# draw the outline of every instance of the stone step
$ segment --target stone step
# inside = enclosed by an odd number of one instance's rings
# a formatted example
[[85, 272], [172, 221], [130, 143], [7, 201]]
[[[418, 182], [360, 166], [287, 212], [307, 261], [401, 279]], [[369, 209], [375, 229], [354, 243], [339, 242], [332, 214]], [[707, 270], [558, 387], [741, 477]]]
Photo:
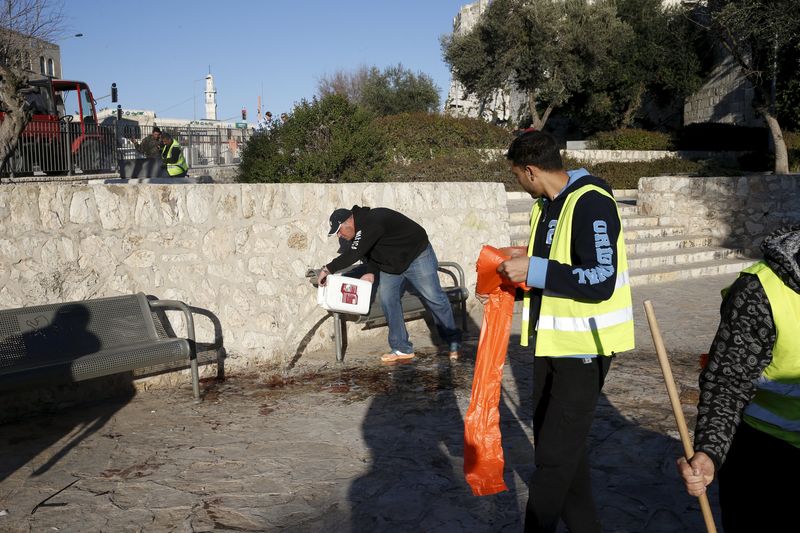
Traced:
[[[710, 247], [714, 244], [712, 236], [692, 235], [687, 236], [678, 234], [666, 236], [640, 239], [632, 239], [626, 236], [626, 250], [628, 257], [650, 254], [666, 253], [670, 252], [674, 253], [688, 249]], [[511, 246], [526, 246], [528, 243], [529, 233], [526, 231], [511, 232], [510, 238]]]
[[[664, 222], [657, 216], [641, 215], [637, 214], [635, 215], [626, 215], [622, 216], [622, 221], [623, 229], [627, 232], [634, 228], [656, 226]], [[679, 224], [670, 224], [674, 226]]]
[[529, 233], [512, 233], [510, 236], [510, 240], [511, 246], [528, 246]]
[[636, 199], [638, 196], [638, 189], [613, 189], [613, 194], [615, 198], [627, 198]]
[[653, 225], [655, 226], [641, 226], [628, 229], [625, 229], [624, 233], [626, 241], [637, 240], [661, 237], [682, 235], [686, 233], [686, 229], [681, 226]]
[[663, 266], [678, 266], [689, 267], [695, 263], [702, 263], [716, 261], [723, 259], [740, 259], [743, 250], [718, 247], [713, 247], [691, 248], [675, 251], [662, 252], [634, 255], [628, 256], [628, 265], [632, 272], [638, 270]]
[[[612, 193], [615, 198], [637, 199], [638, 195], [638, 189], [614, 189]], [[507, 200], [517, 200], [522, 199], [527, 200], [531, 200], [530, 194], [524, 191], [507, 191]]]
[[[507, 208], [509, 215], [509, 223], [513, 225], [517, 223], [523, 223], [527, 224], [533, 204], [531, 201], [520, 200], [508, 201]], [[618, 207], [620, 212], [620, 216], [624, 218], [629, 217], [636, 217], [640, 216], [636, 205], [618, 203]]]
[[689, 264], [682, 267], [668, 265], [634, 270], [630, 269], [632, 287], [680, 280], [735, 273], [753, 264], [755, 260], [751, 259], [730, 258]]
[[[664, 217], [641, 215], [622, 215], [622, 223], [628, 239], [631, 232], [640, 228], [654, 228], [659, 226], [682, 227], [677, 223], [677, 219], [671, 218], [671, 224], [664, 224]], [[509, 232], [512, 238], [523, 234], [527, 237], [529, 230], [529, 212], [523, 213], [509, 213]], [[677, 231], [672, 234], [679, 234]]]
[[626, 239], [626, 250], [629, 257], [643, 254], [663, 252], [675, 252], [682, 250], [693, 248], [709, 247], [713, 245], [713, 237], [701, 235], [690, 235], [688, 236], [671, 236], [642, 239]]
[[533, 201], [530, 197], [527, 199], [523, 199], [507, 200], [507, 207], [509, 214], [519, 212], [530, 213], [533, 205]]
[[[635, 226], [631, 228], [626, 228], [623, 220], [623, 226], [625, 229], [625, 235], [626, 241], [639, 240], [662, 237], [675, 236], [686, 234], [686, 229], [681, 226], [661, 226], [657, 225], [647, 226]], [[512, 239], [526, 238], [529, 234], [529, 226], [527, 220], [511, 220], [509, 223], [509, 229]]]

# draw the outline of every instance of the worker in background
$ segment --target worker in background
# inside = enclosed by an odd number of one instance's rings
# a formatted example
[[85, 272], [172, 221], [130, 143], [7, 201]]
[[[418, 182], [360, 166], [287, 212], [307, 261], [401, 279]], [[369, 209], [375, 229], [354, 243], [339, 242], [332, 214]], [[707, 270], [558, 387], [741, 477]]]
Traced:
[[138, 152], [149, 158], [157, 158], [161, 157], [162, 147], [160, 139], [161, 131], [159, 127], [154, 126], [151, 134], [143, 139], [139, 142], [134, 141], [131, 139], [137, 152]]
[[525, 131], [512, 142], [507, 153], [512, 173], [521, 185], [536, 201], [532, 212], [529, 247], [497, 266], [497, 272], [516, 283], [524, 282], [530, 289], [524, 294], [521, 339], [522, 346], [533, 345], [533, 421], [536, 468], [531, 478], [525, 521], [525, 531], [555, 533], [561, 519], [572, 533], [599, 533], [601, 529], [592, 493], [587, 441], [597, 401], [614, 355], [634, 348], [633, 311], [621, 219], [610, 186], [584, 169], [564, 171], [558, 145], [551, 135], [538, 131]]
[[272, 113], [268, 110], [263, 117], [258, 123], [258, 130], [262, 132], [269, 132], [273, 128], [274, 124]]
[[185, 177], [188, 171], [188, 167], [180, 144], [175, 140], [169, 132], [164, 131], [161, 134], [162, 147], [161, 156], [168, 173], [170, 177]]
[[690, 495], [701, 496], [718, 472], [719, 495], [723, 526], [726, 533], [766, 531], [794, 531], [798, 529], [796, 484], [800, 471], [800, 224], [779, 229], [764, 240], [761, 247], [765, 259], [743, 271], [738, 278], [724, 293], [719, 327], [710, 350], [708, 362], [700, 376], [700, 394], [694, 444], [695, 453], [688, 463], [685, 458], [678, 459], [678, 468]]
[[388, 208], [374, 208], [355, 206], [350, 209], [338, 208], [331, 214], [329, 236], [336, 236], [346, 241], [348, 245], [338, 257], [321, 268], [318, 277], [318, 283], [324, 286], [328, 275], [342, 270], [362, 259], [366, 261], [366, 273], [361, 278], [371, 283], [375, 282], [378, 273], [378, 291], [389, 331], [388, 340], [391, 351], [382, 355], [382, 362], [393, 362], [413, 359], [415, 355], [405, 323], [401, 300], [407, 285], [411, 284], [432, 314], [442, 339], [447, 344], [450, 359], [458, 360], [462, 333], [455, 324], [450, 300], [442, 288], [438, 274], [438, 260], [424, 228], [403, 214]]

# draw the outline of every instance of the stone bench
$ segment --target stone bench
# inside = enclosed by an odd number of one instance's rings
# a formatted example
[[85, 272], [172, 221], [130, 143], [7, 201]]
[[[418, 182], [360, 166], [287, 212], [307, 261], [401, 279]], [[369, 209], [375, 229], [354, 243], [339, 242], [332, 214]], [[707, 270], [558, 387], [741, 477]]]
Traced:
[[[146, 369], [152, 373], [190, 367], [195, 402], [200, 400], [198, 364], [217, 363], [218, 377], [223, 377], [225, 351], [222, 345], [221, 329], [215, 321], [215, 342], [211, 344], [196, 343], [193, 313], [204, 314], [215, 320], [209, 312], [191, 307], [180, 301], [150, 299], [142, 293], [130, 295], [0, 310], [0, 390], [43, 385], [76, 382], [109, 375]], [[187, 338], [176, 337], [164, 310], [176, 310], [182, 312], [186, 322]]]
[[[375, 283], [368, 313], [361, 315], [351, 315], [346, 313], [329, 311], [333, 318], [337, 362], [343, 362], [346, 340], [346, 317], [357, 317], [350, 320], [357, 324], [363, 324], [367, 327], [379, 327], [387, 324]], [[459, 309], [462, 325], [462, 331], [467, 331], [467, 315], [466, 304], [470, 291], [466, 288], [464, 272], [461, 266], [454, 262], [441, 261], [438, 270], [449, 280], [441, 286], [451, 303]], [[410, 286], [400, 300], [406, 320], [422, 317], [427, 311], [422, 300]], [[358, 266], [346, 271], [337, 273], [358, 278], [365, 272], [363, 266]], [[306, 276], [315, 288], [319, 269], [307, 270]]]

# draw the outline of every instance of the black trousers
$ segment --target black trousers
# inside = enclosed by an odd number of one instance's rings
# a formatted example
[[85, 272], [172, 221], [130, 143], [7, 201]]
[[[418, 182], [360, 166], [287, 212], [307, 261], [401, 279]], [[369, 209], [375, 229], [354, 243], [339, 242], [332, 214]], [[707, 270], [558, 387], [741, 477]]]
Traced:
[[596, 404], [611, 362], [611, 357], [600, 356], [590, 359], [547, 357], [534, 357], [534, 412], [535, 470], [531, 479], [525, 521], [525, 532], [555, 532], [561, 518], [572, 533], [600, 532], [600, 526], [592, 493], [586, 441], [593, 421]]
[[754, 428], [745, 422], [740, 422], [726, 459], [719, 472], [719, 494], [723, 528], [726, 533], [785, 532], [800, 530], [800, 521], [797, 517], [797, 486], [800, 475], [800, 450], [783, 440], [776, 438]]

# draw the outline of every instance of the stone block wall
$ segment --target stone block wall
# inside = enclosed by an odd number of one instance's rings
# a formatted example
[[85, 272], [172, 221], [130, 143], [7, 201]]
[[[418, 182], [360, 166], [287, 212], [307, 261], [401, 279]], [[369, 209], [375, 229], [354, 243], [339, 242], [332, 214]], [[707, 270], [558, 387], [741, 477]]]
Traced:
[[652, 161], [662, 159], [706, 160], [711, 159], [722, 162], [731, 163], [736, 163], [738, 158], [744, 152], [680, 151], [652, 150], [615, 150], [593, 149], [567, 149], [561, 151], [562, 157], [568, 157], [575, 160], [587, 163], [618, 162], [623, 163]]
[[749, 175], [733, 177], [679, 177], [665, 176], [640, 178], [637, 203], [642, 214], [663, 216], [662, 223], [682, 225], [693, 234], [712, 235], [719, 244], [735, 248], [743, 248], [750, 256], [760, 257], [759, 246], [765, 236], [781, 225], [800, 222], [800, 175]]
[[[389, 183], [385, 184], [199, 184], [181, 185], [21, 184], [0, 186], [0, 309], [131, 293], [140, 291], [166, 299], [176, 299], [212, 311], [220, 320], [230, 358], [228, 369], [265, 361], [282, 362], [302, 349], [330, 348], [333, 359], [332, 327], [325, 311], [316, 306], [315, 291], [304, 276], [307, 269], [319, 267], [337, 255], [338, 241], [327, 238], [328, 217], [333, 208], [357, 205], [394, 207], [425, 226], [440, 260], [455, 261], [464, 266], [470, 287], [475, 283], [474, 263], [482, 244], [509, 245], [506, 198], [502, 184], [472, 183]], [[210, 322], [198, 316], [197, 324], [200, 341], [214, 338]], [[351, 326], [348, 332], [351, 340], [367, 335], [386, 336], [385, 328], [365, 332]]]

